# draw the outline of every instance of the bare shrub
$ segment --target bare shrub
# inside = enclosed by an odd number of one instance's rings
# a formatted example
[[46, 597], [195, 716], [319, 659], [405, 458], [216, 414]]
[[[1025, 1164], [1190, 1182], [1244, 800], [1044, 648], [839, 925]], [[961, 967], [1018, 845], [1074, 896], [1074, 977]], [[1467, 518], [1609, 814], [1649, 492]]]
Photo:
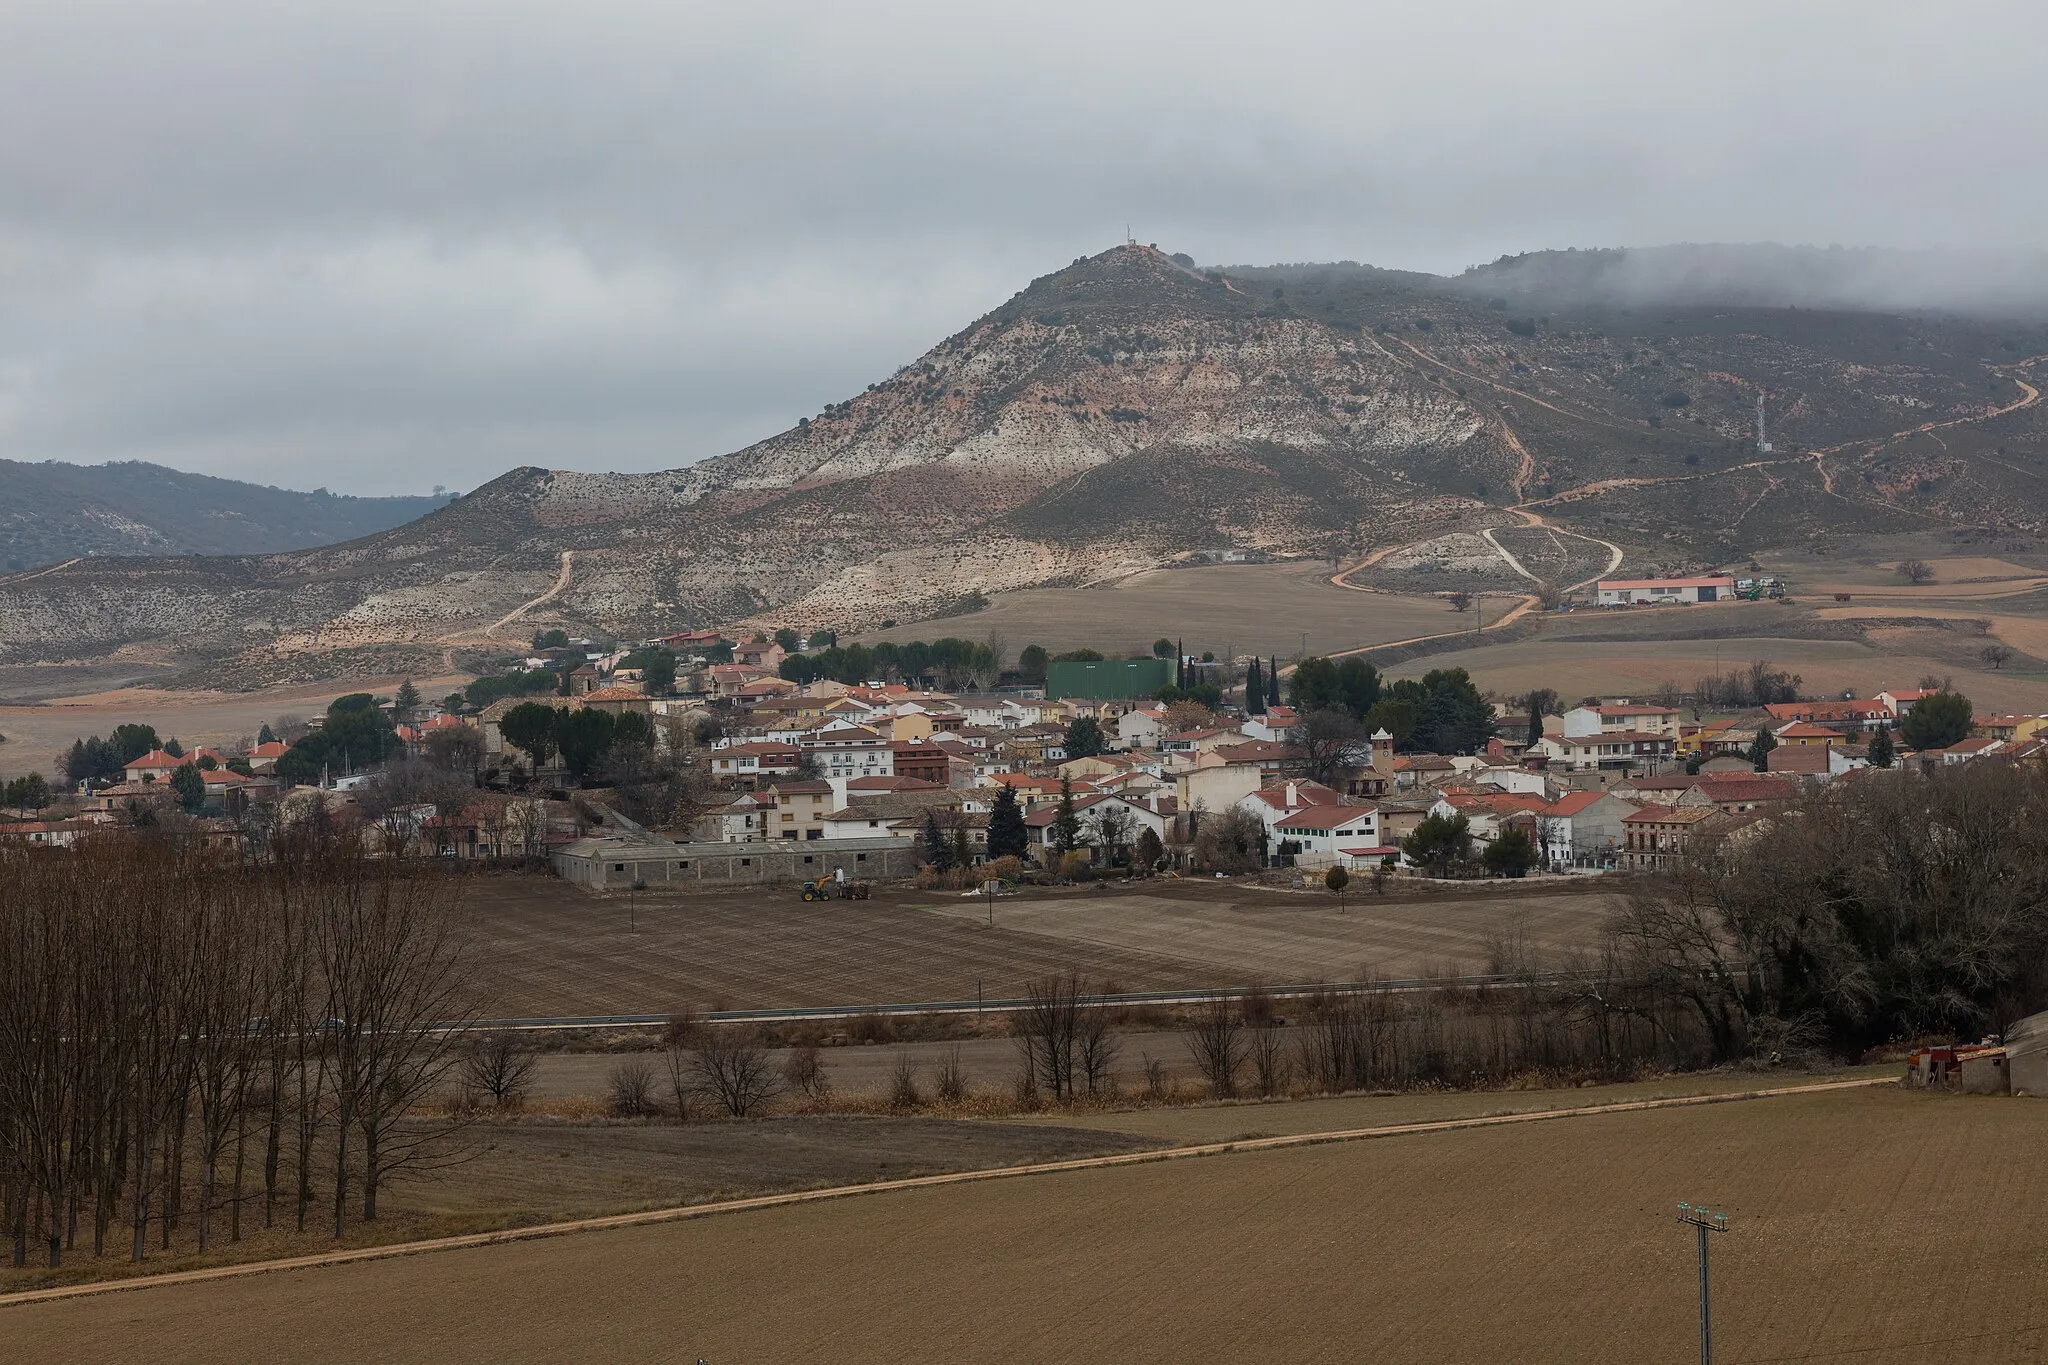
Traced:
[[693, 1048], [693, 1067], [698, 1089], [734, 1117], [746, 1117], [756, 1112], [779, 1092], [778, 1080], [757, 1031], [731, 1026], [714, 1026], [698, 1029]]
[[611, 1113], [616, 1117], [629, 1118], [646, 1117], [658, 1111], [654, 1097], [655, 1079], [653, 1067], [645, 1060], [631, 1059], [612, 1067], [607, 1079], [607, 1098]]
[[782, 1077], [785, 1084], [814, 1104], [822, 1102], [831, 1090], [830, 1081], [821, 1064], [819, 1047], [813, 1043], [806, 1043], [790, 1050], [782, 1069]]
[[1162, 1061], [1146, 1053], [1142, 1055], [1142, 1070], [1147, 1098], [1155, 1101], [1164, 1100], [1168, 1093], [1166, 1070]]
[[1214, 997], [1197, 1014], [1194, 1022], [1184, 1032], [1184, 1041], [1199, 1073], [1208, 1081], [1216, 1098], [1229, 1098], [1236, 1094], [1237, 1074], [1244, 1057], [1243, 1022], [1233, 1001], [1225, 997]]
[[958, 1105], [965, 1100], [968, 1088], [959, 1046], [955, 1045], [949, 1049], [937, 1072], [936, 1081], [936, 1093], [939, 1100], [949, 1105]]
[[868, 1012], [855, 1017], [847, 1024], [847, 1035], [852, 1042], [863, 1045], [895, 1042], [899, 1036], [896, 1023], [890, 1016], [875, 1012]]
[[1282, 1047], [1284, 1022], [1276, 1013], [1270, 994], [1262, 988], [1251, 988], [1240, 998], [1240, 1011], [1248, 1032], [1248, 1051], [1258, 1092], [1261, 1097], [1272, 1097], [1286, 1086], [1288, 1062]]
[[538, 1054], [514, 1033], [507, 1031], [490, 1031], [475, 1036], [463, 1051], [459, 1067], [461, 1086], [467, 1094], [500, 1109], [517, 1109], [523, 1102], [538, 1066]]
[[898, 1110], [908, 1110], [916, 1108], [922, 1101], [922, 1094], [919, 1088], [917, 1067], [908, 1053], [899, 1054], [892, 1073], [889, 1098], [890, 1108]]

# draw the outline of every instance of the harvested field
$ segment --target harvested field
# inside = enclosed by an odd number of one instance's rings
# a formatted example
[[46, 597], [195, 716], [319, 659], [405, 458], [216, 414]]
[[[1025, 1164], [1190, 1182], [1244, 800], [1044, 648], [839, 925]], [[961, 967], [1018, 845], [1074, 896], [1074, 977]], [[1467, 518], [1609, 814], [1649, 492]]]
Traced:
[[[37, 706], [0, 706], [0, 732], [8, 741], [0, 746], [0, 779], [37, 771], [53, 775], [58, 757], [76, 738], [106, 734], [122, 723], [152, 724], [163, 738], [178, 737], [186, 747], [199, 743], [223, 747], [287, 713], [308, 717], [320, 714], [334, 697], [353, 691], [392, 692], [402, 680], [393, 676], [243, 693], [190, 693], [134, 688], [52, 698]], [[469, 675], [415, 679], [423, 695], [438, 696], [469, 681]]]
[[728, 1009], [935, 1001], [1018, 996], [1031, 978], [1068, 969], [1126, 991], [1416, 974], [1433, 966], [1475, 971], [1485, 960], [1487, 940], [1520, 916], [1538, 945], [1556, 947], [1591, 942], [1609, 909], [1604, 887], [1579, 880], [1533, 881], [1519, 887], [1417, 888], [1370, 900], [1353, 895], [1344, 914], [1332, 897], [1199, 882], [1162, 882], [1126, 891], [1041, 891], [998, 902], [992, 929], [982, 902], [885, 887], [870, 902], [803, 904], [789, 887], [594, 898], [550, 878], [494, 877], [477, 883], [469, 907], [482, 937], [480, 964], [493, 1018], [668, 1012], [683, 1004]]
[[[354, 1223], [343, 1246], [358, 1247], [758, 1195], [1130, 1151], [1165, 1145], [1164, 1140], [1042, 1122], [1008, 1123], [935, 1118], [800, 1115], [745, 1122], [557, 1122], [542, 1119], [486, 1122], [467, 1129], [425, 1180], [401, 1177], [389, 1186], [377, 1223]], [[140, 1267], [127, 1260], [117, 1234], [112, 1255], [99, 1262], [75, 1249], [63, 1269], [0, 1267], [0, 1292], [332, 1251], [319, 1198], [308, 1234], [292, 1234], [289, 1195], [277, 1228], [260, 1228], [260, 1190], [248, 1213], [249, 1234], [241, 1243], [220, 1242], [203, 1258], [197, 1254], [189, 1217], [164, 1252], [156, 1247]], [[325, 1190], [326, 1170], [315, 1176]]]
[[[1572, 1365], [1690, 1359], [1696, 1332], [1692, 1238], [1672, 1217], [1679, 1199], [1708, 1200], [1731, 1213], [1731, 1231], [1714, 1246], [1717, 1356], [1725, 1361], [2009, 1362], [2036, 1359], [2048, 1336], [2033, 1299], [2048, 1264], [2048, 1235], [2035, 1215], [2048, 1181], [2041, 1164], [2010, 1159], [2048, 1139], [2048, 1105], [1903, 1093], [1884, 1088], [1453, 1131], [936, 1188], [455, 1252], [2, 1310], [10, 1346], [39, 1362], [107, 1361], [146, 1346], [153, 1360], [270, 1361], [283, 1341], [307, 1365], [330, 1361], [540, 1362], [565, 1359], [1186, 1361], [1200, 1359], [1568, 1362]], [[1910, 1286], [1939, 1273], [1939, 1311]]]
[[1144, 573], [1097, 588], [1030, 589], [997, 595], [987, 609], [963, 617], [922, 621], [860, 636], [861, 641], [929, 639], [952, 635], [979, 640], [991, 634], [1002, 635], [1012, 653], [1035, 641], [1055, 651], [1089, 646], [1107, 652], [1146, 654], [1159, 636], [1182, 639], [1190, 650], [1255, 652], [1293, 658], [1306, 646], [1314, 654], [1452, 629], [1457, 623], [1443, 601], [1431, 598], [1347, 591], [1330, 586], [1328, 560], [1257, 565], [1219, 565]]
[[1955, 675], [1959, 685], [1980, 707], [2007, 711], [2038, 711], [2048, 706], [2048, 683], [2011, 672], [1971, 671], [1954, 660], [1885, 649], [1857, 642], [1762, 638], [1596, 642], [1539, 639], [1431, 654], [1391, 667], [1393, 676], [1418, 676], [1433, 668], [1468, 668], [1478, 686], [1503, 697], [1547, 686], [1572, 699], [1585, 695], [1645, 695], [1667, 679], [1688, 688], [1697, 677], [1746, 666], [1753, 659], [1766, 659], [1801, 676], [1804, 694], [1829, 697], [1848, 690], [1865, 697], [1887, 687], [1910, 687], [1926, 674]]

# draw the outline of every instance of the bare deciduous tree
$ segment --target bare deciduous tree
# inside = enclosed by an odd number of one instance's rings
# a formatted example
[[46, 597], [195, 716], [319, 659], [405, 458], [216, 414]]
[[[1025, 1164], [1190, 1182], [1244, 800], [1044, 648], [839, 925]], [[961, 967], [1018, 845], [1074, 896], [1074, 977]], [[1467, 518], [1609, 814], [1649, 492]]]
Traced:
[[697, 1030], [693, 1045], [693, 1066], [698, 1089], [734, 1117], [746, 1117], [756, 1112], [779, 1092], [779, 1082], [757, 1031], [733, 1026], [706, 1026]]
[[538, 1054], [515, 1033], [503, 1030], [493, 1030], [475, 1034], [463, 1048], [460, 1069], [461, 1082], [465, 1091], [501, 1109], [516, 1109], [522, 1104], [538, 1067]]
[[1199, 1009], [1193, 1023], [1184, 1030], [1184, 1041], [1199, 1073], [1210, 1083], [1214, 1096], [1228, 1099], [1236, 1094], [1237, 1076], [1244, 1057], [1243, 1023], [1235, 1002], [1226, 997], [1215, 997]]
[[1035, 1092], [1043, 1091], [1056, 1103], [1065, 1103], [1075, 1096], [1076, 1043], [1081, 1028], [1080, 981], [1072, 972], [1036, 979], [1026, 985], [1026, 1008], [1012, 1015], [1012, 1026], [1021, 1056], [1022, 1068]]

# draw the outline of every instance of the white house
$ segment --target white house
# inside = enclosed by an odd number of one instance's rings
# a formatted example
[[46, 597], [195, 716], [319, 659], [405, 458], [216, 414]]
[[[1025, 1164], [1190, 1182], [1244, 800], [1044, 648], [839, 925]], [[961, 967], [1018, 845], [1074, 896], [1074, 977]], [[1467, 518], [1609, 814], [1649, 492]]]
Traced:
[[1290, 840], [1300, 847], [1300, 854], [1318, 860], [1325, 858], [1348, 866], [1375, 861], [1392, 851], [1381, 846], [1379, 835], [1379, 813], [1376, 805], [1312, 805], [1289, 814], [1280, 821], [1277, 831], [1282, 840]]
[[1529, 749], [1528, 753], [1544, 755], [1551, 766], [1578, 770], [1650, 768], [1673, 757], [1676, 740], [1667, 735], [1650, 732], [1624, 731], [1601, 734], [1582, 738], [1547, 736]]
[[1472, 781], [1480, 785], [1491, 786], [1505, 792], [1548, 798], [1551, 787], [1550, 780], [1544, 773], [1521, 767], [1494, 766], [1478, 769], [1469, 775]]
[[1292, 708], [1282, 705], [1269, 706], [1265, 713], [1248, 717], [1241, 726], [1241, 732], [1253, 739], [1283, 743], [1291, 741], [1298, 718]]
[[1576, 707], [1564, 713], [1562, 719], [1564, 737], [1576, 739], [1626, 732], [1642, 732], [1677, 737], [1681, 711], [1676, 707], [1626, 702], [1605, 702], [1599, 704]]
[[1632, 580], [1601, 580], [1597, 586], [1597, 603], [1602, 606], [1644, 604], [1709, 603], [1733, 598], [1735, 582], [1732, 576], [1703, 576], [1696, 577]]
[[892, 742], [889, 737], [869, 728], [844, 722], [832, 722], [807, 733], [800, 741], [801, 751], [815, 760], [821, 773], [827, 777], [890, 776], [894, 771]]
[[1545, 864], [1553, 868], [1615, 866], [1622, 860], [1625, 841], [1624, 819], [1641, 808], [1636, 804], [1605, 791], [1574, 792], [1536, 812], [1539, 850]]
[[1125, 749], [1158, 749], [1165, 736], [1172, 732], [1166, 721], [1163, 708], [1150, 707], [1130, 710], [1116, 720], [1116, 734], [1119, 745]]

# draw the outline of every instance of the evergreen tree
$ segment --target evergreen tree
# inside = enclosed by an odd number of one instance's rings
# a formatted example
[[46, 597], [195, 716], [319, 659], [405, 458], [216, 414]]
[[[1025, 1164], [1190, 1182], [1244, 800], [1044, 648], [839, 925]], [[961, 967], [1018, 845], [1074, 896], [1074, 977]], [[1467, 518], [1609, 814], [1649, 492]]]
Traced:
[[396, 718], [402, 722], [409, 721], [416, 712], [420, 704], [420, 693], [410, 677], [404, 679], [394, 697], [394, 711]]
[[1267, 677], [1267, 703], [1269, 707], [1280, 705], [1281, 697], [1279, 675], [1276, 656], [1269, 655]]
[[1063, 745], [1067, 758], [1072, 759], [1093, 757], [1105, 752], [1108, 746], [1099, 722], [1095, 717], [1084, 715], [1074, 719], [1067, 728]]
[[263, 745], [277, 742], [277, 736], [269, 724], [265, 723], [260, 728], [257, 738], [257, 744]]
[[1070, 779], [1063, 776], [1061, 780], [1061, 796], [1057, 814], [1053, 823], [1053, 838], [1056, 851], [1063, 854], [1076, 848], [1080, 842], [1081, 823], [1074, 805]]
[[1029, 835], [1021, 806], [1013, 788], [1006, 785], [999, 789], [989, 816], [988, 858], [1016, 857], [1022, 858], [1029, 848]]
[[1872, 736], [1868, 746], [1868, 758], [1871, 765], [1878, 768], [1890, 768], [1895, 763], [1895, 750], [1888, 725], [1882, 725]]
[[1264, 682], [1261, 663], [1255, 655], [1250, 662], [1245, 688], [1245, 708], [1248, 715], [1263, 715], [1266, 709]]
[[178, 739], [174, 736], [164, 742], [162, 748], [164, 753], [174, 758], [183, 757], [184, 751]]
[[938, 825], [935, 812], [928, 811], [923, 836], [927, 863], [936, 870], [942, 872], [950, 870], [957, 865], [953, 848], [946, 838]]
[[1174, 683], [1176, 687], [1184, 690], [1187, 684], [1185, 673], [1186, 663], [1186, 656], [1184, 644], [1177, 639], [1175, 647], [1175, 664]]
[[205, 799], [204, 780], [199, 770], [192, 764], [186, 764], [174, 769], [170, 781], [170, 787], [177, 795], [183, 809], [189, 812], [196, 812], [202, 808]]
[[1748, 757], [1756, 771], [1762, 772], [1768, 770], [1768, 755], [1778, 745], [1775, 737], [1766, 729], [1760, 728], [1748, 752]]

